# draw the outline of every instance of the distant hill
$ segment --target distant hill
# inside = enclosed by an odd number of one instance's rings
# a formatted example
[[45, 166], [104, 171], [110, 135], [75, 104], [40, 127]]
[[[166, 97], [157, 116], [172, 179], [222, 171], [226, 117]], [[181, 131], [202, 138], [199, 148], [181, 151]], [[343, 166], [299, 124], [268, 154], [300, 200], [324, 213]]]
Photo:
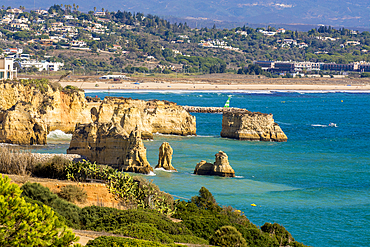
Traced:
[[[193, 22], [200, 25], [209, 21], [217, 23], [251, 23], [278, 24], [282, 23], [289, 24], [306, 24], [317, 25], [321, 24], [339, 27], [357, 27], [366, 29], [370, 29], [370, 7], [369, 0], [346, 1], [342, 0], [302, 0], [298, 1], [290, 0], [223, 0], [219, 1], [205, 0], [201, 1], [193, 0], [137, 0], [133, 1], [125, 0], [108, 0], [104, 1], [92, 0], [87, 2], [80, 0], [71, 1], [59, 1], [55, 4], [60, 4], [79, 5], [79, 11], [87, 11], [91, 10], [95, 7], [99, 10], [103, 9], [111, 11], [123, 10], [135, 12], [141, 12], [145, 14], [154, 14], [165, 18], [172, 17], [179, 18]], [[14, 0], [3, 0], [2, 3], [5, 7], [10, 6], [15, 7], [24, 6], [28, 9], [39, 8], [47, 8], [53, 3], [46, 0], [31, 1], [25, 0], [12, 1]]]

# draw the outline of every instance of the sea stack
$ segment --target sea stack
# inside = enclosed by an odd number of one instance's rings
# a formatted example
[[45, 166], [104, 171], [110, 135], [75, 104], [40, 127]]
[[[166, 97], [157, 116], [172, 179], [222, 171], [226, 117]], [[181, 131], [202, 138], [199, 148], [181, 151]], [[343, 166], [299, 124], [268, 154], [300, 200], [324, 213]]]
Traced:
[[197, 164], [197, 165], [194, 171], [194, 174], [201, 175], [209, 175], [227, 177], [235, 177], [235, 173], [228, 161], [228, 158], [227, 154], [222, 151], [219, 151], [219, 152], [215, 154], [216, 159], [214, 163], [207, 163], [207, 162], [203, 160]]
[[166, 170], [173, 171], [178, 171], [171, 165], [172, 159], [173, 150], [171, 147], [168, 142], [163, 142], [159, 149], [159, 157], [157, 166], [154, 168], [162, 168]]
[[119, 125], [116, 125], [112, 123], [91, 123], [89, 124], [78, 124], [73, 134], [69, 149], [67, 151], [68, 154], [79, 154], [84, 156], [90, 161], [113, 166], [125, 172], [131, 172], [148, 174], [153, 171], [153, 170], [146, 158], [146, 150], [143, 144], [140, 130], [137, 128], [128, 135], [126, 131]]
[[251, 112], [247, 110], [243, 109], [232, 109], [234, 110], [227, 111], [223, 113], [222, 126], [221, 137], [232, 138], [242, 140], [249, 140], [270, 141], [283, 142], [287, 141], [287, 137], [278, 124], [274, 122], [273, 115], [271, 114], [266, 114], [258, 112]]

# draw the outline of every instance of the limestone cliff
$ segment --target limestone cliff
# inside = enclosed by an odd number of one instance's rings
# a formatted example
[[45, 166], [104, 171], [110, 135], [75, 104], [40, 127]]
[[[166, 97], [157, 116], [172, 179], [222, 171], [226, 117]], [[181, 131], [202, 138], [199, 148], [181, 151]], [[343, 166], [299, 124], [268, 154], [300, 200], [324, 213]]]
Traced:
[[157, 166], [154, 168], [162, 168], [166, 170], [173, 171], [178, 171], [171, 165], [172, 159], [173, 150], [172, 148], [169, 144], [168, 142], [163, 142], [159, 149], [159, 157]]
[[146, 158], [146, 151], [141, 138], [141, 134], [139, 130], [134, 130], [128, 135], [120, 125], [116, 125], [113, 123], [92, 123], [88, 124], [78, 124], [73, 134], [69, 149], [67, 151], [68, 154], [79, 154], [85, 156], [88, 160], [102, 164], [112, 165], [124, 171], [148, 174], [153, 170]]
[[[46, 134], [50, 131], [58, 129], [68, 133], [73, 133], [76, 123], [82, 123], [91, 122], [91, 113], [90, 108], [94, 105], [86, 103], [84, 92], [76, 90], [62, 91], [56, 84], [53, 88], [52, 85], [45, 82], [42, 84], [31, 84], [16, 82], [0, 82], [0, 109], [2, 117], [0, 120], [0, 128], [3, 132], [0, 135], [0, 142], [18, 143], [25, 144], [46, 144], [46, 137], [33, 138], [33, 136], [38, 137], [37, 128], [35, 128], [36, 133], [30, 133], [32, 130], [29, 125], [37, 122], [37, 125], [41, 125]], [[27, 132], [29, 133], [26, 137], [22, 135]], [[25, 102], [20, 105], [19, 102]], [[20, 130], [27, 130], [26, 132]]]
[[223, 113], [222, 126], [221, 137], [234, 138], [234, 139], [247, 140], [273, 141], [282, 142], [287, 141], [287, 137], [281, 129], [278, 124], [274, 122], [273, 115], [271, 114], [265, 114], [257, 112], [252, 112], [245, 110], [237, 109], [239, 110], [231, 110]]
[[[35, 134], [30, 133], [28, 138], [20, 136], [21, 132], [17, 132], [17, 129], [28, 129], [30, 132], [29, 126], [21, 126], [23, 123], [27, 125], [25, 119], [30, 118], [29, 116], [37, 116], [37, 123], [43, 125], [47, 133], [54, 130], [61, 130], [67, 133], [72, 133], [77, 123], [108, 123], [112, 122], [116, 126], [120, 126], [127, 135], [133, 131], [137, 125], [142, 134], [143, 138], [152, 138], [154, 133], [181, 135], [196, 135], [196, 129], [195, 117], [192, 116], [181, 107], [176, 104], [171, 102], [154, 100], [150, 101], [136, 100], [129, 98], [112, 98], [108, 97], [103, 101], [95, 99], [86, 100], [83, 91], [75, 90], [61, 90], [59, 86], [41, 81], [25, 81], [21, 82], [0, 82], [0, 110], [2, 118], [0, 122], [0, 129], [7, 132], [0, 135], [0, 142], [4, 142], [28, 144], [45, 144], [46, 141], [40, 137], [35, 139], [30, 137]], [[11, 115], [17, 115], [20, 120], [14, 125], [4, 121], [5, 119], [9, 120]], [[19, 104], [16, 108], [12, 107], [21, 101], [31, 104], [34, 108], [19, 109], [26, 106]], [[18, 111], [13, 114], [12, 111]], [[27, 115], [29, 111], [33, 111]]]
[[0, 142], [4, 142], [9, 143], [25, 145], [30, 144], [46, 144], [47, 126], [41, 118], [37, 111], [30, 103], [22, 102], [17, 102], [13, 107], [9, 109], [4, 111], [0, 111]]
[[207, 163], [207, 162], [203, 160], [197, 164], [197, 165], [194, 171], [194, 174], [201, 175], [210, 175], [228, 177], [235, 177], [235, 173], [228, 161], [228, 156], [222, 151], [220, 151], [214, 155], [216, 158], [214, 163]]
[[148, 101], [131, 99], [132, 98], [122, 98], [106, 97], [97, 111], [97, 121], [100, 123], [112, 122], [119, 125], [128, 133], [134, 130], [137, 125], [140, 131], [141, 130], [143, 138], [153, 138], [153, 133], [180, 135], [196, 135], [196, 126], [195, 117], [190, 115], [183, 107], [172, 102], [155, 100]]

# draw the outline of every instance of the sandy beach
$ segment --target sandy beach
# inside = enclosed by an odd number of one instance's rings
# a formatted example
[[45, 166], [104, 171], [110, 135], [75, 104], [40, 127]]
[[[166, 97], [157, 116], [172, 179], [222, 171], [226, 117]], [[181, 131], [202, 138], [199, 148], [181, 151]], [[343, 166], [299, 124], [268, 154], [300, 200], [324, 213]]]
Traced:
[[60, 82], [62, 86], [72, 85], [85, 90], [147, 90], [145, 91], [182, 90], [200, 91], [207, 90], [222, 90], [226, 91], [245, 90], [261, 90], [282, 91], [286, 90], [293, 91], [297, 90], [322, 91], [370, 91], [370, 80], [361, 78], [355, 79], [310, 78], [292, 79], [250, 79], [210, 78], [189, 78], [185, 79], [167, 78], [131, 78], [128, 80], [115, 81], [111, 80], [104, 80], [96, 78], [79, 78], [70, 78], [65, 81]]

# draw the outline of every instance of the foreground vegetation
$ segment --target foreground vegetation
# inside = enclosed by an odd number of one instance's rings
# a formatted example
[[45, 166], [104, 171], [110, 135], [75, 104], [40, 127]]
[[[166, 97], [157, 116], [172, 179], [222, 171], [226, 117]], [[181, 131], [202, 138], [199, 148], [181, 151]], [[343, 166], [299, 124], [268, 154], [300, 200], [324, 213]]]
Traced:
[[[32, 166], [29, 170], [33, 175], [78, 181], [85, 181], [89, 179], [97, 179], [105, 181], [108, 188], [127, 209], [121, 210], [113, 208], [94, 206], [80, 208], [71, 202], [83, 200], [85, 192], [72, 186], [67, 187], [57, 195], [53, 193], [47, 188], [37, 183], [25, 183], [20, 189], [14, 189], [17, 193], [8, 193], [4, 198], [16, 197], [29, 207], [42, 208], [46, 213], [39, 211], [40, 217], [55, 217], [59, 225], [66, 226], [76, 229], [108, 232], [147, 241], [128, 240], [116, 237], [101, 237], [89, 242], [87, 246], [178, 246], [174, 243], [210, 244], [220, 246], [305, 246], [295, 240], [285, 228], [276, 223], [272, 224], [267, 223], [260, 228], [250, 222], [242, 212], [231, 207], [223, 207], [219, 206], [211, 193], [204, 186], [200, 190], [198, 196], [194, 196], [190, 201], [174, 201], [171, 196], [159, 190], [159, 188], [145, 179], [118, 172], [109, 167], [97, 165], [86, 161], [77, 163], [68, 162], [59, 158], [55, 158], [50, 161]], [[0, 172], [4, 172], [4, 161], [5, 151], [0, 158]], [[1, 178], [2, 183], [9, 184], [8, 178]], [[16, 207], [8, 210], [16, 212], [20, 208]], [[75, 239], [73, 235], [68, 235], [67, 240]], [[3, 217], [3, 225], [7, 224], [7, 218]], [[42, 227], [48, 227], [48, 223]], [[20, 198], [21, 189], [23, 192]]]

